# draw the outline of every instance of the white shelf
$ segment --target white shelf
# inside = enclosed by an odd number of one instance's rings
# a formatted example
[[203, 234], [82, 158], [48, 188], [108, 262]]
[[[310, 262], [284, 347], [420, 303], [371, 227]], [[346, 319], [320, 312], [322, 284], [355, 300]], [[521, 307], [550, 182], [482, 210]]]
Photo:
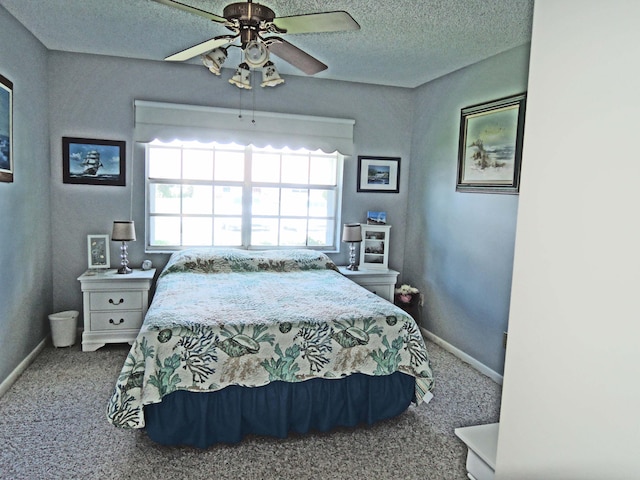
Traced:
[[362, 241], [360, 245], [360, 267], [368, 269], [374, 269], [387, 270], [388, 266], [390, 225], [375, 225], [361, 224], [362, 234]]

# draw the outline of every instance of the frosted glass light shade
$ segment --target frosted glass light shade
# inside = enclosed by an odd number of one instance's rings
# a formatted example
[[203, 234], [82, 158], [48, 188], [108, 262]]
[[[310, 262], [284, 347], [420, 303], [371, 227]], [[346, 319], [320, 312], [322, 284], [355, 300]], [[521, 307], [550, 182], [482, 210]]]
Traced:
[[264, 65], [262, 71], [262, 80], [261, 87], [273, 87], [285, 82], [280, 76], [275, 66], [272, 61], [267, 61]]
[[243, 62], [238, 67], [233, 77], [229, 79], [229, 83], [233, 84], [240, 88], [248, 89], [252, 89], [250, 82], [250, 69], [248, 64]]
[[248, 43], [245, 48], [244, 51], [245, 62], [251, 67], [256, 68], [262, 67], [269, 59], [269, 53], [266, 46], [263, 42], [258, 40], [255, 40]]

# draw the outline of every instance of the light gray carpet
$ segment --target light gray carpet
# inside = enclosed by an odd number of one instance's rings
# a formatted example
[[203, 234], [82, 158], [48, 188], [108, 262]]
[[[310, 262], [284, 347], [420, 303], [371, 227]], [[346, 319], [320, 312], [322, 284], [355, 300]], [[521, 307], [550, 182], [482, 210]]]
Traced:
[[435, 379], [434, 399], [428, 405], [412, 406], [400, 416], [371, 427], [362, 427], [319, 434], [293, 435], [284, 440], [249, 436], [239, 445], [220, 445], [206, 449], [162, 447], [150, 441], [143, 432], [117, 429], [107, 422], [105, 415], [106, 405], [128, 350], [128, 345], [111, 345], [94, 352], [82, 353], [78, 345], [63, 349], [47, 346], [0, 401], [0, 479], [235, 479], [465, 479], [466, 446], [454, 435], [454, 427], [498, 422], [501, 387], [433, 343], [428, 342]]

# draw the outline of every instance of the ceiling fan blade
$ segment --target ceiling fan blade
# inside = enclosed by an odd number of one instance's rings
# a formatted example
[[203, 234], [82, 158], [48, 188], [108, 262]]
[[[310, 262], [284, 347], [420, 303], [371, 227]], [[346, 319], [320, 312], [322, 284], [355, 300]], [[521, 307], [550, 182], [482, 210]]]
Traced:
[[226, 36], [219, 36], [196, 45], [165, 58], [166, 61], [185, 61], [209, 51], [232, 42], [237, 36], [224, 35]]
[[227, 21], [225, 18], [203, 10], [178, 2], [174, 0], [153, 0], [159, 3], [198, 15], [218, 23], [226, 23]]
[[359, 30], [360, 26], [351, 16], [350, 14], [344, 11], [334, 11], [332, 12], [318, 13], [275, 18], [273, 22], [275, 26], [286, 31], [287, 34], [345, 31]]
[[308, 75], [313, 75], [327, 69], [326, 65], [297, 47], [286, 41], [278, 37], [269, 37], [271, 38], [265, 39], [269, 52], [279, 57], [285, 61], [296, 67]]

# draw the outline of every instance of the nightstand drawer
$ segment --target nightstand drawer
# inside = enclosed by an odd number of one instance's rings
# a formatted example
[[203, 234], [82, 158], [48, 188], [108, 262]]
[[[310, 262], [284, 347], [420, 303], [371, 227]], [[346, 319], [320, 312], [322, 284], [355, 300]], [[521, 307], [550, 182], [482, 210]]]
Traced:
[[141, 291], [108, 291], [104, 292], [91, 292], [90, 297], [90, 308], [92, 311], [99, 310], [128, 310], [141, 309], [143, 308]]
[[142, 326], [143, 315], [141, 311], [125, 311], [117, 312], [91, 312], [91, 331], [120, 330], [138, 329]]
[[386, 284], [361, 284], [362, 287], [375, 294], [389, 301], [393, 298], [394, 289], [394, 285]]

